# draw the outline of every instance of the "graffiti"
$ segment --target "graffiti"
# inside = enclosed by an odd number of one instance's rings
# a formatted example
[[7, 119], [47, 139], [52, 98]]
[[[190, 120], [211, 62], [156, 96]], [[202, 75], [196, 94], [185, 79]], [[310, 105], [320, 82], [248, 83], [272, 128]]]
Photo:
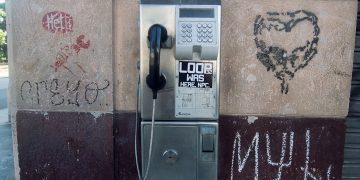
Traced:
[[[259, 153], [260, 151], [259, 146], [261, 139], [260, 133], [256, 132], [253, 139], [250, 144], [245, 154], [241, 152], [243, 147], [244, 149], [244, 145], [241, 141], [241, 136], [239, 132], [236, 133], [233, 144], [232, 158], [230, 179], [233, 180], [235, 173], [234, 169], [237, 169], [237, 173], [242, 173], [245, 167], [247, 161], [250, 161], [249, 157], [251, 153], [254, 155], [254, 180], [259, 180]], [[286, 133], [282, 133], [281, 150], [280, 155], [275, 157], [280, 157], [279, 163], [272, 160], [271, 149], [271, 138], [269, 133], [265, 133], [266, 145], [267, 166], [277, 166], [277, 172], [276, 176], [270, 179], [282, 180], [281, 179], [284, 168], [288, 168], [292, 166], [293, 153], [294, 149], [294, 138], [295, 134], [292, 130], [290, 133], [284, 132]], [[311, 158], [310, 153], [311, 148], [310, 145], [310, 137], [311, 131], [307, 128], [305, 135], [305, 147], [303, 147], [306, 152], [302, 162], [303, 166], [299, 168], [303, 171], [302, 175], [304, 180], [310, 179], [314, 180], [325, 179], [322, 177], [326, 177], [329, 180], [331, 179], [331, 175], [332, 165], [330, 164], [327, 169], [326, 174], [322, 175], [316, 171], [315, 173], [316, 168], [310, 168], [309, 163]], [[289, 133], [289, 141], [287, 141], [287, 138]], [[237, 161], [234, 160], [237, 158]], [[287, 159], [287, 162], [284, 160]]]
[[76, 43], [77, 44], [72, 45], [72, 47], [78, 55], [79, 51], [80, 53], [81, 48], [86, 49], [88, 49], [90, 45], [90, 40], [87, 40], [85, 43], [85, 35], [81, 35], [77, 38]]
[[[242, 162], [241, 160], [241, 137], [239, 133], [236, 133], [236, 136], [234, 142], [233, 149], [233, 153], [231, 167], [231, 180], [233, 180], [234, 168], [235, 164], [234, 161], [236, 156], [238, 159], [237, 166], [238, 164], [238, 172], [240, 172], [240, 174], [245, 166], [245, 162], [246, 163], [252, 149], [254, 149], [255, 153], [254, 154], [255, 163], [254, 170], [254, 179], [257, 180], [258, 178], [258, 172], [259, 167], [258, 158], [258, 153], [259, 145], [258, 147], [259, 141], [259, 133], [257, 132], [254, 137], [249, 148], [246, 153], [245, 157], [244, 157]], [[237, 155], [235, 155], [235, 154], [237, 150]], [[235, 148], [238, 147], [237, 149]]]
[[[297, 10], [299, 11], [282, 13], [274, 12], [268, 12], [265, 16], [258, 15], [255, 20], [254, 26], [255, 44], [258, 50], [257, 55], [257, 59], [266, 67], [267, 71], [272, 71], [277, 79], [281, 80], [281, 93], [287, 94], [289, 90], [289, 81], [294, 78], [295, 73], [299, 70], [307, 66], [308, 64], [318, 52], [317, 47], [319, 40], [320, 29], [318, 25], [318, 18], [314, 13], [303, 10]], [[279, 44], [269, 45], [270, 43], [265, 41], [262, 33], [266, 31], [274, 33], [281, 32], [290, 33], [295, 26], [309, 22], [313, 28], [313, 35], [312, 39], [303, 39], [307, 43], [298, 45], [295, 49], [288, 51]]]
[[292, 163], [293, 146], [294, 142], [293, 143], [294, 137], [294, 132], [291, 132], [289, 138], [289, 156], [288, 161], [289, 162], [285, 163], [284, 162], [286, 151], [287, 137], [287, 133], [283, 133], [281, 150], [280, 159], [278, 163], [272, 161], [271, 151], [270, 138], [268, 133], [266, 133], [266, 141], [267, 147], [266, 145], [267, 154], [267, 158], [268, 164], [274, 166], [278, 166], [278, 171], [277, 176], [275, 179], [275, 180], [279, 180], [281, 179], [282, 171], [283, 167], [289, 167]]
[[52, 33], [59, 32], [61, 33], [72, 32], [73, 24], [73, 17], [66, 13], [58, 11], [54, 11], [46, 14], [44, 16], [42, 20], [42, 24], [44, 28]]
[[80, 107], [81, 104], [93, 104], [97, 102], [99, 95], [109, 88], [110, 84], [110, 81], [105, 79], [103, 82], [89, 82], [85, 83], [80, 80], [68, 81], [62, 81], [58, 79], [49, 80], [33, 82], [27, 80], [22, 83], [20, 87], [20, 94], [21, 100], [30, 103], [41, 105], [49, 104], [55, 106], [73, 105], [74, 106]]
[[[57, 72], [59, 68], [63, 67], [64, 68], [72, 74], [75, 75], [72, 70], [68, 67], [67, 68], [66, 64], [68, 61], [69, 57], [73, 56], [76, 53], [78, 55], [81, 49], [88, 49], [90, 45], [90, 40], [85, 41], [85, 36], [83, 35], [79, 35], [81, 36], [78, 36], [75, 44], [68, 46], [70, 45], [67, 45], [61, 48], [59, 52], [57, 54], [55, 59], [56, 59], [55, 63], [52, 65], [49, 66], [53, 68], [54, 68], [55, 72]], [[86, 73], [86, 72], [78, 62], [75, 62], [75, 63], [80, 70], [84, 73]]]
[[[99, 93], [99, 91], [104, 90], [109, 87], [109, 81], [107, 81], [107, 84], [105, 86], [101, 87], [95, 82], [91, 82], [91, 83], [86, 85], [85, 88], [85, 100], [86, 100], [88, 104], [92, 104], [97, 100]], [[90, 95], [93, 94], [93, 96]]]

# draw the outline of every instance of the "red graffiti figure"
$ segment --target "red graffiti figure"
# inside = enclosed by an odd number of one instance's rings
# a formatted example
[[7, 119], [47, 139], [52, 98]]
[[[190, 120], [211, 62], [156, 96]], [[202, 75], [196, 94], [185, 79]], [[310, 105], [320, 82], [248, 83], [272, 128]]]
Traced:
[[[79, 54], [80, 50], [83, 49], [88, 49], [90, 45], [90, 40], [84, 41], [85, 37], [84, 35], [81, 35], [77, 38], [76, 43], [77, 44], [70, 45], [72, 46], [67, 45], [60, 49], [56, 56], [56, 60], [54, 64], [55, 65], [50, 65], [50, 67], [54, 68], [55, 72], [61, 67], [63, 67], [71, 73], [74, 74], [65, 64], [67, 63], [69, 57], [74, 55], [74, 53]], [[76, 62], [74, 63], [85, 73], [86, 73], [84, 69]]]
[[80, 35], [77, 39], [76, 44], [72, 46], [76, 53], [78, 54], [81, 48], [86, 49], [88, 49], [90, 45], [90, 40], [86, 41], [86, 42], [84, 41], [85, 37], [84, 35]]

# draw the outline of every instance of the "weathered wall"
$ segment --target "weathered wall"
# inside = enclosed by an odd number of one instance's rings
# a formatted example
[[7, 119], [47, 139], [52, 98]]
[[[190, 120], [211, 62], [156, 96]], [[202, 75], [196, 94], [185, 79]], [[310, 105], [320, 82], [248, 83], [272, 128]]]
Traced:
[[[354, 44], [356, 15], [357, 10], [356, 1], [311, 1], [307, 0], [299, 1], [242, 1], [222, 0], [222, 10], [221, 92], [221, 113], [236, 115], [275, 115], [319, 117], [346, 117], [348, 109]], [[115, 34], [115, 70], [117, 79], [114, 85], [115, 91], [125, 93], [118, 93], [115, 103], [115, 109], [121, 111], [135, 111], [135, 91], [137, 78], [136, 73], [136, 62], [139, 58], [138, 37], [138, 28], [136, 22], [138, 15], [137, 3], [133, 1], [124, 1], [115, 5], [115, 18]], [[265, 26], [284, 28], [284, 30], [264, 30]], [[271, 63], [266, 65], [265, 55], [269, 55]], [[255, 25], [264, 26], [261, 30]], [[264, 44], [264, 49], [262, 51], [261, 40]], [[288, 24], [289, 28], [280, 24]], [[280, 20], [269, 21], [271, 18]], [[297, 22], [291, 25], [290, 21]], [[259, 44], [255, 43], [257, 37]], [[303, 47], [303, 51], [298, 49]], [[279, 13], [278, 17], [275, 13]]]
[[[312, 178], [323, 179], [341, 179], [345, 128], [344, 119], [348, 111], [349, 96], [355, 36], [357, 1], [353, 0], [346, 1], [340, 0], [323, 1], [315, 0], [287, 1], [283, 0], [222, 0], [221, 98], [221, 115], [219, 121], [219, 164], [219, 179], [238, 179], [242, 177], [248, 179], [308, 179]], [[114, 88], [117, 93], [114, 104], [116, 112], [115, 127], [115, 150], [116, 168], [115, 175], [121, 179], [129, 179], [136, 178], [133, 154], [133, 130], [136, 93], [136, 62], [139, 58], [137, 21], [139, 10], [135, 1], [127, 0], [115, 3], [115, 58], [115, 77]]]
[[115, 75], [114, 84], [114, 92], [115, 97], [114, 108], [117, 111], [135, 111], [136, 107], [136, 86], [138, 78], [137, 68], [137, 63], [140, 59], [140, 45], [138, 21], [139, 21], [139, 11], [138, 2], [133, 0], [128, 0], [120, 1], [118, 0], [114, 2], [114, 23], [114, 71]]
[[219, 179], [314, 179], [341, 179], [345, 130], [344, 119], [339, 119], [329, 118], [325, 119], [321, 118], [296, 118], [274, 117], [258, 117], [254, 122], [254, 117], [238, 116], [222, 116], [220, 119], [219, 150], [220, 154], [219, 159], [220, 168]]
[[[221, 107], [221, 115], [219, 121], [220, 140], [219, 147], [219, 179], [246, 177], [296, 179], [313, 178], [340, 179], [344, 139], [344, 118], [347, 114], [354, 44], [357, 0], [333, 0], [329, 1], [311, 0], [290, 1], [280, 0], [222, 0]], [[138, 2], [133, 0], [96, 1], [92, 0], [76, 1], [65, 0], [51, 3], [44, 0], [8, 0], [9, 24], [9, 46], [11, 86], [11, 104], [13, 124], [15, 159], [18, 173], [25, 179], [55, 177], [60, 174], [65, 178], [93, 178], [114, 177], [118, 179], [136, 179], [136, 173], [133, 149], [137, 75], [136, 66], [139, 56]], [[82, 173], [75, 176], [69, 169], [75, 169]], [[60, 13], [66, 24], [58, 23]], [[110, 168], [112, 163], [114, 169], [102, 171], [103, 167]], [[242, 152], [233, 151], [242, 146]], [[242, 160], [234, 158], [238, 153]], [[40, 169], [47, 162], [53, 162]], [[115, 133], [109, 132], [112, 127]]]
[[15, 70], [16, 82], [14, 89], [17, 97], [16, 104], [19, 109], [35, 109], [59, 111], [69, 110], [84, 111], [112, 111], [113, 104], [112, 95], [112, 24], [111, 1], [104, 2], [100, 1], [81, 1], [75, 3], [70, 1], [63, 1], [56, 3], [48, 3], [48, 1], [12, 1], [12, 8], [17, 10], [12, 13], [13, 38], [14, 56], [13, 60], [19, 70]]
[[13, 123], [14, 145], [14, 150], [17, 178], [26, 179], [69, 179], [73, 178], [84, 179], [113, 179], [113, 143], [112, 136], [113, 87], [112, 20], [112, 1], [95, 0], [75, 1], [66, 0], [50, 2], [45, 0], [13, 0], [7, 2], [8, 20], [9, 46], [11, 89], [11, 111]]
[[[223, 13], [222, 64], [221, 113], [226, 114], [249, 114], [272, 115], [309, 116], [346, 117], [348, 110], [352, 66], [356, 16], [357, 10], [356, 1], [305, 1], [232, 1], [223, 1]], [[300, 48], [305, 48], [302, 52]]]

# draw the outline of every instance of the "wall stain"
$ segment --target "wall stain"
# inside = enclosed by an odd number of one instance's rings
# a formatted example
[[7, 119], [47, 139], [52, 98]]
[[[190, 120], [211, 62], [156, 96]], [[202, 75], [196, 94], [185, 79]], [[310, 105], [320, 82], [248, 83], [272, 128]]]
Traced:
[[351, 75], [345, 72], [343, 72], [339, 70], [333, 70], [334, 74], [339, 76], [346, 77], [351, 77]]

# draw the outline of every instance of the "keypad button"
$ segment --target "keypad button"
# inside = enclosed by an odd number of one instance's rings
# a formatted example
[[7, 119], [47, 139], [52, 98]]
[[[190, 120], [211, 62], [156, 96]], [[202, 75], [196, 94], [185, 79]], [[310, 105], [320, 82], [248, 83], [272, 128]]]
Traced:
[[211, 28], [213, 26], [211, 25], [213, 24], [209, 23], [208, 22], [207, 27]]
[[193, 40], [190, 38], [185, 39], [188, 41], [186, 42], [191, 42]]
[[211, 34], [212, 30], [211, 28], [207, 30], [209, 31], [207, 32], [210, 32]]
[[189, 22], [187, 25], [188, 28], [191, 28], [192, 26], [191, 22], [190, 24]]
[[186, 38], [184, 37], [180, 40], [182, 40], [182, 42], [186, 42]]
[[190, 32], [188, 33], [192, 32], [192, 29], [187, 29], [187, 32]]
[[208, 33], [208, 37], [212, 38], [213, 36], [211, 32], [209, 35]]
[[181, 23], [181, 27], [184, 28], [186, 27], [186, 24], [183, 23], [182, 25]]
[[187, 34], [188, 37], [192, 37], [192, 34], [190, 33]]
[[197, 32], [200, 33], [201, 31], [201, 29], [197, 29]]
[[198, 28], [201, 28], [201, 24], [199, 22], [197, 25]]
[[211, 38], [208, 40], [211, 44], [213, 41], [213, 39]]

